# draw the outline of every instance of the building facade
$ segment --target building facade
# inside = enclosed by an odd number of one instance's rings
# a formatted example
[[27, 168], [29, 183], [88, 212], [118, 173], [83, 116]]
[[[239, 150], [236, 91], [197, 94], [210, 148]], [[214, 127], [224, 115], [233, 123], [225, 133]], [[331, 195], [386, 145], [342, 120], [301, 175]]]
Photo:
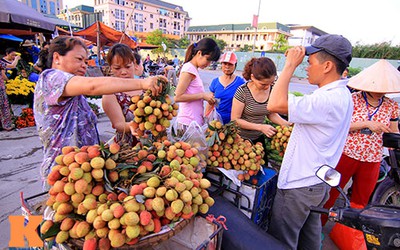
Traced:
[[185, 32], [188, 28], [190, 23], [190, 19], [188, 13], [180, 6], [157, 0], [94, 0], [94, 13], [101, 13], [103, 23], [117, 30], [126, 32], [129, 36], [134, 36], [136, 32], [143, 32], [147, 33], [159, 29], [165, 34], [176, 36], [180, 38], [184, 36]]
[[300, 25], [288, 24], [290, 25], [286, 25], [290, 28], [290, 32], [292, 36], [288, 38], [289, 46], [308, 46], [312, 44], [316, 39], [322, 35], [327, 34], [327, 33], [313, 26], [308, 26]]
[[55, 16], [61, 13], [61, 11], [63, 8], [63, 0], [18, 0], [21, 2], [29, 6], [34, 9], [43, 14], [47, 14]]
[[94, 13], [94, 7], [84, 5], [81, 5], [74, 7], [67, 10], [65, 9], [61, 11], [63, 12], [56, 16], [63, 20], [70, 22], [75, 25], [82, 28], [86, 28], [88, 27], [97, 21], [102, 21], [102, 18], [101, 13]]
[[226, 49], [229, 50], [238, 51], [242, 48], [253, 48], [256, 50], [266, 51], [272, 49], [272, 47], [279, 35], [283, 35], [287, 39], [291, 36], [289, 27], [277, 22], [271, 23], [258, 23], [257, 29], [253, 28], [250, 23], [240, 24], [225, 24], [219, 25], [197, 26], [191, 26], [186, 33], [191, 42], [196, 42], [201, 39], [208, 36], [213, 36], [217, 39], [225, 41], [227, 44]]

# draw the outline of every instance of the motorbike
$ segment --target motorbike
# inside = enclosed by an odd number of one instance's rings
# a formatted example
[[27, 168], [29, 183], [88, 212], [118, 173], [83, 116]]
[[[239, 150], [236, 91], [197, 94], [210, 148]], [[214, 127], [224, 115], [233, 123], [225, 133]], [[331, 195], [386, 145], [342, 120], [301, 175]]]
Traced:
[[389, 155], [387, 159], [388, 164], [385, 164], [386, 167], [381, 168], [381, 174], [382, 178], [380, 178], [381, 181], [377, 183], [373, 194], [370, 201], [371, 204], [375, 204], [388, 205], [400, 207], [400, 134], [392, 133], [383, 133], [383, 146], [389, 148]]
[[143, 64], [144, 68], [144, 74], [148, 76], [163, 75], [164, 73], [164, 69], [165, 65], [161, 66], [156, 63], [152, 61], [148, 61]]
[[362, 231], [366, 243], [367, 249], [400, 249], [400, 207], [375, 204], [370, 204], [363, 209], [351, 208], [349, 200], [342, 189], [338, 186], [340, 181], [340, 173], [328, 165], [323, 165], [316, 171], [316, 176], [330, 186], [337, 188], [337, 189], [343, 197], [345, 201], [344, 207], [333, 207], [329, 209], [318, 207], [311, 207], [311, 211], [323, 214], [327, 214], [329, 220], [340, 223], [346, 226]]

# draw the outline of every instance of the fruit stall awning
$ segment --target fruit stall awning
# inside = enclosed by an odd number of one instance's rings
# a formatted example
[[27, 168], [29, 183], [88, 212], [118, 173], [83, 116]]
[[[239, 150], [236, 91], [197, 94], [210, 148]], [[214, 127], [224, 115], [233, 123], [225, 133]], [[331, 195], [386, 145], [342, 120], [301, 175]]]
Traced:
[[[101, 46], [111, 46], [116, 43], [120, 42], [127, 45], [133, 49], [137, 47], [137, 46], [136, 42], [131, 39], [130, 37], [119, 31], [115, 30], [101, 22], [98, 22], [99, 28], [100, 33], [99, 31], [100, 42]], [[98, 36], [97, 27], [97, 23], [92, 24], [92, 25], [85, 29], [74, 33], [75, 36], [80, 36], [94, 43], [97, 43], [97, 34]], [[121, 39], [122, 36], [122, 41]]]
[[[25, 4], [15, 0], [0, 0], [0, 29], [26, 30], [33, 33], [42, 32], [47, 33], [55, 31], [55, 24], [50, 21], [43, 15]], [[8, 34], [14, 34], [9, 32], [8, 32]]]

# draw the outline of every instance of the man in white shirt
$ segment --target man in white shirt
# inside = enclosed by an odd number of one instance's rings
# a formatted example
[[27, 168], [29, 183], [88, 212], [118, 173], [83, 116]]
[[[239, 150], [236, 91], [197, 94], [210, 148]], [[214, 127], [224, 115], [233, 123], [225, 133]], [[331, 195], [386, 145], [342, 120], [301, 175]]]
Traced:
[[[326, 164], [335, 167], [338, 162], [342, 152], [348, 132], [353, 109], [353, 105], [350, 93], [346, 86], [347, 80], [340, 77], [351, 61], [352, 46], [347, 39], [339, 35], [332, 35], [328, 34], [320, 37], [310, 46], [306, 48], [299, 46], [289, 49], [286, 54], [286, 62], [281, 74], [271, 93], [267, 108], [270, 111], [288, 115], [289, 121], [295, 124], [288, 144], [279, 174], [278, 189], [273, 205], [271, 223], [268, 231], [274, 236], [285, 243], [292, 249], [320, 249], [321, 239], [321, 229], [320, 214], [310, 212], [310, 206], [323, 206], [328, 198], [329, 187], [314, 175], [319, 166]], [[308, 61], [307, 74], [309, 82], [320, 87], [310, 95], [296, 97], [288, 93], [288, 85], [295, 70], [302, 62], [306, 54], [309, 56]]]

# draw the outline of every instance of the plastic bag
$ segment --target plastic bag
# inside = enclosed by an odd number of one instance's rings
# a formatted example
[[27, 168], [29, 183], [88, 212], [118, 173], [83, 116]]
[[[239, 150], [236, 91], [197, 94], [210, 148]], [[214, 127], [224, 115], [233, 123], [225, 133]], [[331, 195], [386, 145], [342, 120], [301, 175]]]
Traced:
[[171, 126], [166, 129], [168, 140], [172, 142], [173, 143], [181, 140], [181, 139], [185, 132], [187, 126], [183, 125], [184, 124], [179, 123], [176, 117], [175, 117], [171, 120], [170, 125]]
[[204, 120], [205, 124], [207, 124], [212, 121], [215, 120], [219, 120], [217, 121], [223, 122], [221, 115], [217, 112], [216, 108], [218, 107], [219, 103], [218, 99], [217, 101], [213, 106], [207, 105], [207, 109], [205, 111]]
[[[333, 227], [330, 233], [330, 237], [335, 244], [336, 244], [339, 249], [350, 249], [365, 250], [367, 249], [363, 233], [362, 231], [351, 228], [339, 223], [336, 223]], [[351, 207], [356, 208], [363, 208], [363, 206], [352, 203], [351, 202]]]
[[[183, 141], [190, 144], [192, 147], [196, 147], [198, 150], [198, 154], [200, 158], [200, 162], [196, 170], [194, 171], [198, 171], [206, 167], [206, 162], [207, 158], [206, 158], [208, 150], [205, 134], [202, 127], [195, 121], [192, 121], [186, 128], [186, 129], [183, 135], [180, 139], [180, 141]], [[180, 126], [178, 123], [178, 127]]]

